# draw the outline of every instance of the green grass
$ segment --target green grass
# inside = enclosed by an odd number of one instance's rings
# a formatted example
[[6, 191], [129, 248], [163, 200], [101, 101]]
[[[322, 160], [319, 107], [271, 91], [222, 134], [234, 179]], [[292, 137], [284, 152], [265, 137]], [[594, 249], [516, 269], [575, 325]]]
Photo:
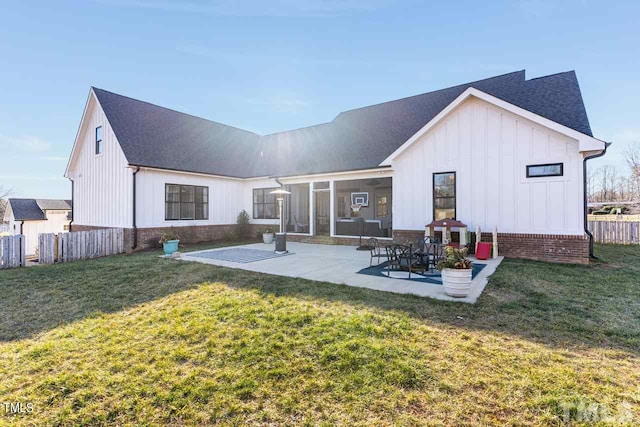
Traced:
[[34, 412], [20, 415], [0, 414], [0, 423], [61, 425], [130, 424], [319, 425], [512, 424], [561, 425], [564, 405], [600, 404], [600, 412], [640, 420], [640, 248], [636, 247], [598, 246], [602, 261], [588, 266], [557, 265], [507, 259], [496, 272], [476, 305], [452, 303], [158, 258], [158, 253], [124, 255], [96, 260], [0, 272], [0, 402], [33, 402]]

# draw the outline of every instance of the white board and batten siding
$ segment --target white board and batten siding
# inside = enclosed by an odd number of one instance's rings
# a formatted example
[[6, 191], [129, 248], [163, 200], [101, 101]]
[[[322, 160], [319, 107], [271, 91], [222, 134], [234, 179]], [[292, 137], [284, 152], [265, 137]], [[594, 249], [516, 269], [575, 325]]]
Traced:
[[[456, 198], [457, 218], [474, 229], [479, 226], [484, 230], [492, 230], [497, 226], [500, 233], [529, 233], [575, 235], [583, 235], [582, 202], [582, 155], [577, 141], [479, 99], [469, 99], [459, 106], [406, 150], [393, 160], [392, 166], [394, 170], [393, 201], [394, 228], [404, 230], [423, 230], [425, 225], [433, 219], [432, 188], [433, 173], [456, 171]], [[547, 163], [564, 163], [564, 175], [560, 177], [526, 178], [526, 165]]]
[[[132, 177], [133, 169], [128, 167], [128, 163], [115, 135], [95, 97], [91, 94], [88, 102], [86, 114], [82, 127], [79, 131], [76, 151], [69, 166], [68, 175], [74, 182], [74, 225], [89, 225], [107, 227], [115, 227], [132, 228]], [[95, 154], [95, 131], [98, 126], [102, 126], [102, 154]]]
[[[208, 225], [235, 224], [238, 213], [243, 209], [247, 209], [244, 196], [245, 186], [244, 182], [238, 179], [226, 178], [177, 172], [143, 169], [136, 174], [136, 206], [137, 226], [141, 228], [193, 226]], [[209, 187], [209, 218], [205, 220], [165, 220], [165, 184], [172, 184], [202, 186]]]
[[66, 210], [45, 210], [46, 220], [32, 221], [24, 221], [22, 227], [22, 231], [25, 236], [26, 255], [30, 256], [35, 255], [39, 244], [38, 236], [42, 233], [57, 233], [65, 231], [65, 227], [71, 222], [67, 218], [70, 211]]

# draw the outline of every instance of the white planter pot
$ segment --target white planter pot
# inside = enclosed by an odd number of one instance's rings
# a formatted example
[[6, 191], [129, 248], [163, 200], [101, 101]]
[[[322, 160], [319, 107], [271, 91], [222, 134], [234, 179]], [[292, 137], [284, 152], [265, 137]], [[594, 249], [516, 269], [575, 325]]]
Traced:
[[471, 287], [472, 277], [472, 269], [452, 269], [446, 268], [441, 271], [445, 293], [450, 296], [455, 297], [466, 297], [469, 293]]
[[272, 244], [273, 242], [274, 237], [273, 233], [263, 233], [263, 242], [266, 244]]

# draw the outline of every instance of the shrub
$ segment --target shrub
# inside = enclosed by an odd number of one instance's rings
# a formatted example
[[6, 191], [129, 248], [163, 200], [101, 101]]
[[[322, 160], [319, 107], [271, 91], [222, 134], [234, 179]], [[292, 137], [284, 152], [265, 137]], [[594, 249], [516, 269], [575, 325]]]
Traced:
[[159, 243], [162, 244], [168, 241], [175, 240], [179, 240], [179, 236], [177, 234], [174, 230], [170, 230], [170, 231], [163, 233], [160, 238]]
[[249, 231], [250, 221], [250, 217], [248, 213], [244, 210], [242, 210], [237, 217], [236, 225], [234, 231], [235, 235], [239, 238], [247, 237]]
[[445, 249], [445, 255], [443, 259], [437, 264], [437, 269], [442, 270], [446, 268], [457, 269], [471, 269], [473, 265], [471, 261], [466, 256], [468, 252], [468, 248], [459, 249], [452, 246], [446, 246]]

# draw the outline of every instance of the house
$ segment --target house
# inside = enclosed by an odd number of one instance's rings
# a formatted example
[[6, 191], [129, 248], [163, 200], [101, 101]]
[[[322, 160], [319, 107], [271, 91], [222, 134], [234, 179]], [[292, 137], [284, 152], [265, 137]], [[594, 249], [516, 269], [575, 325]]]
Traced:
[[21, 234], [25, 235], [26, 255], [36, 255], [38, 246], [38, 235], [41, 233], [57, 233], [68, 231], [71, 217], [71, 200], [32, 199], [10, 198], [9, 197], [3, 221], [8, 222], [9, 234], [14, 235]]
[[250, 213], [255, 232], [277, 223], [277, 202], [270, 192], [283, 185], [289, 190], [283, 215], [290, 241], [356, 244], [360, 234], [404, 242], [419, 238], [432, 219], [454, 218], [490, 233], [496, 226], [502, 255], [563, 262], [588, 263], [590, 238], [585, 229], [585, 160], [604, 153], [608, 144], [593, 137], [574, 71], [527, 80], [523, 70], [435, 91], [340, 113], [331, 122], [268, 135], [257, 134], [92, 87], [65, 174], [73, 183], [73, 230], [123, 226], [131, 248], [152, 246], [162, 232], [174, 226], [182, 241], [201, 241], [221, 238], [230, 233], [241, 209]]

